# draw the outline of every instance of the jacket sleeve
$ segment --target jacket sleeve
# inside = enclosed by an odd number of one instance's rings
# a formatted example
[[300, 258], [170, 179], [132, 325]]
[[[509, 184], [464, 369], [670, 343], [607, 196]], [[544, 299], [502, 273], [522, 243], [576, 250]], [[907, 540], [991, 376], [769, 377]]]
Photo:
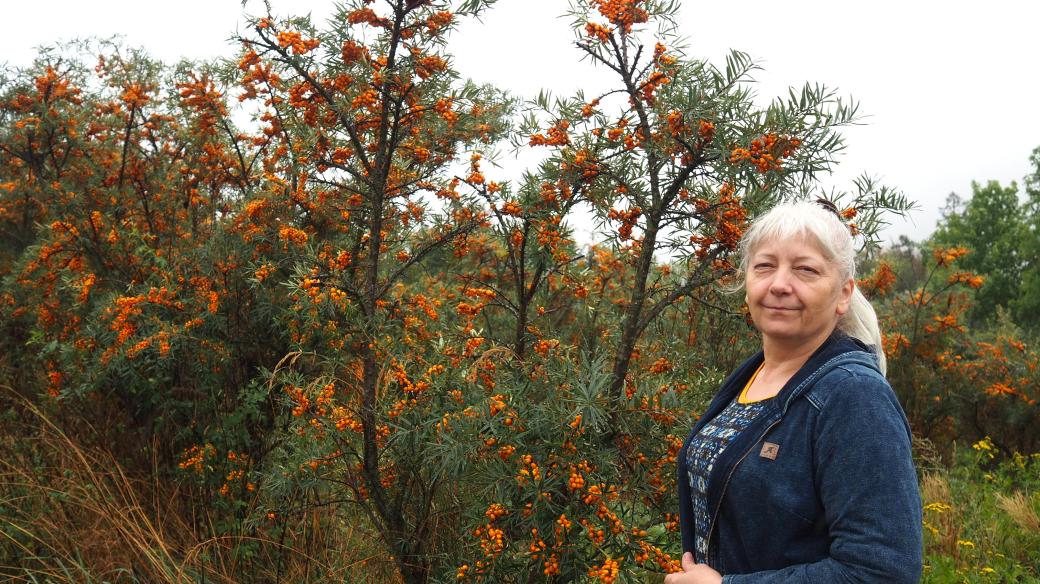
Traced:
[[830, 537], [829, 557], [818, 562], [791, 566], [779, 570], [724, 576], [724, 584], [808, 583], [834, 582], [851, 583], [917, 583], [922, 571], [921, 505], [916, 474], [912, 461], [910, 431], [904, 414], [889, 384], [879, 376], [853, 373], [843, 368], [846, 378], [838, 381], [821, 407], [815, 434], [814, 469], [816, 486], [824, 511]]

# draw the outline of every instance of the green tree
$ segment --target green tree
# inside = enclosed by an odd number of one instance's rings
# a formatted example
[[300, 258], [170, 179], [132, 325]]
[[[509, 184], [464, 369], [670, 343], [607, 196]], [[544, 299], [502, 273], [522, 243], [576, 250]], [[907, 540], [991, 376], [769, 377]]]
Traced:
[[1019, 295], [1019, 284], [1023, 269], [1023, 235], [1025, 228], [1018, 199], [1018, 186], [1013, 182], [1006, 187], [993, 180], [985, 184], [972, 183], [972, 196], [964, 202], [955, 194], [949, 195], [940, 225], [932, 237], [932, 244], [942, 247], [966, 247], [973, 252], [961, 262], [963, 268], [984, 276], [986, 281], [977, 292], [970, 318], [973, 323], [988, 321], [994, 317], [998, 306], [1009, 308]]
[[1018, 297], [1012, 302], [1012, 310], [1020, 325], [1036, 329], [1040, 323], [1040, 269], [1040, 146], [1032, 151], [1030, 159], [1033, 166], [1033, 172], [1025, 177], [1025, 186], [1026, 200], [1022, 206], [1022, 223], [1020, 239], [1022, 266]]

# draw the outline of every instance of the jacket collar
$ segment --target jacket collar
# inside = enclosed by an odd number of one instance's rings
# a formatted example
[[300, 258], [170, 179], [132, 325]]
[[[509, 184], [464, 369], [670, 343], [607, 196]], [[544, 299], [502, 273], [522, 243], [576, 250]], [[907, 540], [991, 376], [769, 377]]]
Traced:
[[[822, 376], [836, 367], [853, 362], [858, 363], [880, 372], [875, 354], [872, 349], [860, 341], [836, 329], [817, 349], [774, 398], [769, 401], [770, 407], [784, 414], [793, 400], [802, 395]], [[737, 396], [753, 373], [764, 360], [763, 352], [759, 351], [738, 367], [723, 383], [721, 389], [701, 419], [706, 420], [714, 417]]]
[[876, 371], [881, 375], [877, 358], [872, 349], [859, 340], [837, 330], [828, 339], [784, 386], [776, 397], [782, 413], [786, 413], [791, 402], [802, 395], [812, 387], [816, 381], [832, 370], [842, 365], [854, 363], [860, 364]]

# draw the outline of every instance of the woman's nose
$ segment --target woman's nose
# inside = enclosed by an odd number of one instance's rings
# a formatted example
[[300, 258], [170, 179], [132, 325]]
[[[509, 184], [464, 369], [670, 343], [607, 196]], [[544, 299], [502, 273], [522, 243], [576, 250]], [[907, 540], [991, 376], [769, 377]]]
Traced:
[[791, 290], [791, 279], [792, 275], [789, 270], [782, 268], [776, 270], [770, 283], [769, 289], [771, 293], [779, 295], [789, 293]]

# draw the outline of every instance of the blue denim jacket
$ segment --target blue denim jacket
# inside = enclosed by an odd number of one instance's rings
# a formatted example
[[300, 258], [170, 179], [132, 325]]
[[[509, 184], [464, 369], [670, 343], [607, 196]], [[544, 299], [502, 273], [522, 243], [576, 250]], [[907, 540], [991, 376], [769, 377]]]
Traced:
[[[911, 456], [911, 432], [893, 390], [878, 369], [874, 355], [864, 344], [837, 332], [826, 341], [775, 397], [768, 401], [764, 412], [720, 454], [708, 479], [708, 510], [712, 513], [708, 552], [712, 564], [723, 574], [725, 584], [824, 582], [890, 583], [918, 582], [921, 572], [921, 506], [916, 475]], [[764, 357], [759, 352], [728, 377], [678, 455], [679, 514], [684, 551], [694, 551], [694, 527], [686, 465], [686, 450], [694, 433], [736, 397]]]

